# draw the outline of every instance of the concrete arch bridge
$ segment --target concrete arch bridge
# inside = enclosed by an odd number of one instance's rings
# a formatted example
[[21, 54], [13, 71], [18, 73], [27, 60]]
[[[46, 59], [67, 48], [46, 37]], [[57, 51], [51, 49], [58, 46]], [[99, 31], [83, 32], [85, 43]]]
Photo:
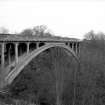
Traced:
[[31, 36], [27, 36], [11, 35], [2, 35], [1, 33], [0, 38], [0, 57], [0, 87], [1, 89], [8, 85], [10, 85], [13, 81], [19, 74], [28, 63], [34, 58], [42, 52], [50, 48], [55, 47], [59, 47], [65, 49], [68, 54], [72, 54], [75, 58], [76, 59], [78, 60], [78, 56], [79, 50], [80, 40], [75, 39], [71, 38], [66, 38], [50, 37], [41, 37]]

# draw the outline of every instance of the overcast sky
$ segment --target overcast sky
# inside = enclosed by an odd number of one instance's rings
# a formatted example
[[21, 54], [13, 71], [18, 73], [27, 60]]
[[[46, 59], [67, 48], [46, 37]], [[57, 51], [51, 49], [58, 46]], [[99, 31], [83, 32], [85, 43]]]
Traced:
[[57, 35], [65, 36], [69, 37], [73, 37], [82, 38], [84, 34], [91, 30], [94, 30], [95, 32], [99, 32], [101, 31], [105, 33], [105, 0], [63, 0], [0, 0], [0, 27], [4, 26], [5, 27], [10, 30], [11, 33], [15, 32], [19, 32], [24, 29], [27, 28], [32, 28], [33, 26], [40, 25], [42, 24], [47, 25], [50, 30]]

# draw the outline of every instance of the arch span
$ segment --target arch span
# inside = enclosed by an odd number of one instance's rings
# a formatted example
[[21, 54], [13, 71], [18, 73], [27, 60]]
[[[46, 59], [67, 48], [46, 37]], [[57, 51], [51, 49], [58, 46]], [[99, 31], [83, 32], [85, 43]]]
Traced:
[[17, 64], [15, 68], [6, 76], [5, 81], [7, 84], [11, 84], [14, 79], [16, 78], [26, 65], [28, 65], [31, 60], [37, 56], [42, 52], [50, 48], [56, 47], [60, 47], [66, 50], [67, 50], [67, 54], [70, 54], [68, 55], [72, 54], [72, 55], [79, 63], [79, 60], [77, 56], [73, 50], [68, 46], [62, 43], [49, 43], [51, 44], [46, 43], [45, 45], [37, 49], [36, 49], [29, 54], [27, 56], [22, 62]]

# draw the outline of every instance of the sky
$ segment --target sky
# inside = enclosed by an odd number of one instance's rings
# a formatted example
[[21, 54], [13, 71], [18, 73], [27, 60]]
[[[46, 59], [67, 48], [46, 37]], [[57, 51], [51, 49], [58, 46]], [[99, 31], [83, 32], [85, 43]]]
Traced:
[[41, 25], [47, 25], [48, 29], [53, 33], [58, 36], [69, 37], [79, 38], [82, 39], [85, 34], [90, 31], [93, 30], [96, 32], [101, 32], [105, 33], [105, 0], [0, 0], [0, 27], [4, 27], [10, 30], [10, 33], [20, 32], [24, 29], [29, 28], [33, 28], [34, 26]]

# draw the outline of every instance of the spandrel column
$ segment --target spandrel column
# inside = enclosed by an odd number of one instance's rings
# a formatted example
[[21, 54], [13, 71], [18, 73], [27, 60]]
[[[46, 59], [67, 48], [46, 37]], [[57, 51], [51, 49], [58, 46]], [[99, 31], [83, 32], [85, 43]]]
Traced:
[[72, 49], [74, 52], [74, 42], [72, 42]]
[[27, 43], [27, 54], [29, 54], [30, 47], [29, 49], [29, 47], [30, 43], [28, 41]]
[[36, 49], [39, 48], [39, 42], [36, 42]]
[[1, 43], [1, 50], [2, 48], [1, 52], [2, 50], [1, 55], [1, 67], [4, 68], [5, 58], [4, 51], [5, 47], [5, 43], [3, 43], [5, 42]]
[[75, 49], [76, 55], [78, 53], [77, 48], [78, 50], [77, 45], [78, 43], [76, 41], [75, 45]]
[[15, 43], [15, 60], [17, 64], [18, 62], [18, 43]]

